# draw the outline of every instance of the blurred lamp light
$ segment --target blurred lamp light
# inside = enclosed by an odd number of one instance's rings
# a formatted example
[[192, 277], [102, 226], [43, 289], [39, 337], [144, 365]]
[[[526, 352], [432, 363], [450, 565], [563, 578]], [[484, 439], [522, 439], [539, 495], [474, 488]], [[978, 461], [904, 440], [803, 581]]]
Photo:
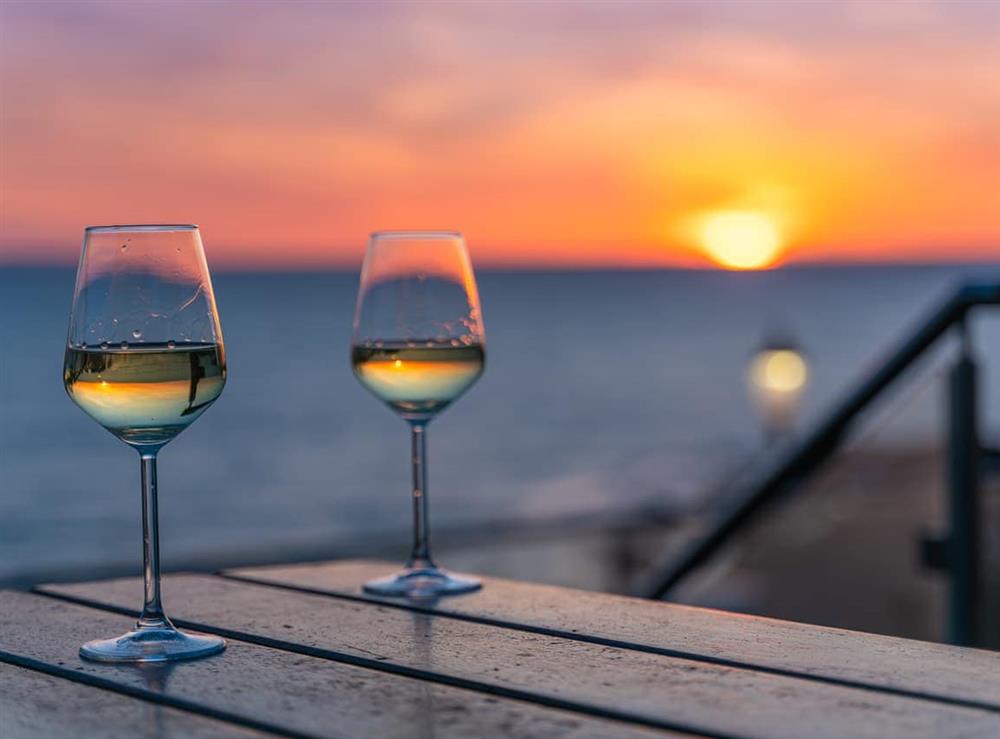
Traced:
[[790, 342], [769, 342], [751, 360], [748, 376], [750, 394], [766, 434], [771, 438], [789, 433], [797, 420], [804, 390], [809, 380], [809, 369], [803, 354]]

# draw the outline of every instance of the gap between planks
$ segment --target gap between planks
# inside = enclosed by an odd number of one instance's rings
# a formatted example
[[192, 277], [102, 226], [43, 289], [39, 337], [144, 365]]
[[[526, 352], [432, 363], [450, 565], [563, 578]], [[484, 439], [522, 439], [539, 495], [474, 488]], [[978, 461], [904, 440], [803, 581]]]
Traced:
[[[632, 713], [479, 681], [323, 648], [304, 645], [196, 621], [170, 617], [175, 625], [273, 649], [351, 665], [428, 682], [477, 692], [578, 714], [656, 729], [677, 732], [709, 739], [746, 739], [744, 735], [725, 733], [683, 722], [664, 719], [656, 719]], [[46, 590], [42, 587], [34, 587], [31, 592], [45, 597], [135, 618], [140, 614], [136, 610], [78, 596]]]
[[180, 710], [192, 714], [278, 736], [291, 737], [295, 739], [324, 739], [315, 735], [290, 730], [283, 727], [249, 718], [224, 710], [212, 708], [186, 699], [146, 690], [88, 673], [81, 672], [9, 652], [5, 650], [0, 650], [0, 662], [76, 683], [122, 695], [147, 702]]
[[596, 636], [491, 617], [450, 611], [440, 611], [433, 608], [395, 600], [308, 586], [277, 582], [223, 571], [213, 574], [219, 578], [261, 586], [404, 610], [427, 615], [605, 646], [665, 656], [677, 659], [857, 689], [996, 713], [1000, 713], [1000, 705], [980, 700], [959, 698], [930, 692], [871, 683], [748, 662], [664, 647], [660, 647], [606, 637]]

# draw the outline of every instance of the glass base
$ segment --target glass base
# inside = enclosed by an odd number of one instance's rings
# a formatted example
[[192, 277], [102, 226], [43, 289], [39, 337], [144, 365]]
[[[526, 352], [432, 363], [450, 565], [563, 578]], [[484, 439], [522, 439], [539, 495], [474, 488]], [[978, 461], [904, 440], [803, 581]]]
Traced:
[[416, 599], [433, 599], [439, 597], [463, 594], [478, 590], [483, 586], [479, 580], [471, 577], [451, 574], [435, 567], [424, 567], [422, 568], [408, 568], [395, 575], [372, 580], [364, 584], [363, 589], [368, 594], [389, 597], [402, 597]]
[[199, 658], [219, 653], [225, 649], [226, 643], [221, 637], [197, 633], [183, 632], [174, 628], [164, 628], [154, 627], [137, 629], [115, 638], [95, 640], [83, 645], [79, 650], [80, 656], [86, 659], [104, 662], [129, 663], [148, 663]]

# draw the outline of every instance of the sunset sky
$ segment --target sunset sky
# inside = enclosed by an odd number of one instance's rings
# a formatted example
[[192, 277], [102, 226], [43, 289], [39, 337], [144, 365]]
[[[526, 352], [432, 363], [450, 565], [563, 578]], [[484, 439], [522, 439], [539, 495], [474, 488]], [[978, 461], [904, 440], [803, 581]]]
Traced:
[[74, 263], [87, 224], [150, 222], [198, 222], [214, 267], [356, 266], [370, 230], [395, 228], [459, 229], [466, 234], [475, 263], [486, 266], [707, 266], [706, 241], [734, 224], [736, 247], [773, 237], [771, 261], [1000, 260], [1000, 0], [821, 2], [382, 2], [4, 2], [0, 3], [0, 97], [2, 103], [0, 263]]

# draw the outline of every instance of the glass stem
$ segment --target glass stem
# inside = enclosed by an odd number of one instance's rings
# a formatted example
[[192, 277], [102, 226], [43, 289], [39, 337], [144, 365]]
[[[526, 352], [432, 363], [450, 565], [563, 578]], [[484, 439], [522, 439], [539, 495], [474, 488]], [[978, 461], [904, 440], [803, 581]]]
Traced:
[[411, 422], [411, 449], [414, 539], [412, 552], [406, 566], [412, 569], [436, 569], [430, 553], [427, 490], [426, 439], [426, 422]]
[[160, 564], [159, 559], [156, 451], [141, 451], [141, 458], [143, 553], [144, 603], [142, 613], [137, 624], [137, 628], [170, 628], [171, 624], [163, 612], [160, 589]]

